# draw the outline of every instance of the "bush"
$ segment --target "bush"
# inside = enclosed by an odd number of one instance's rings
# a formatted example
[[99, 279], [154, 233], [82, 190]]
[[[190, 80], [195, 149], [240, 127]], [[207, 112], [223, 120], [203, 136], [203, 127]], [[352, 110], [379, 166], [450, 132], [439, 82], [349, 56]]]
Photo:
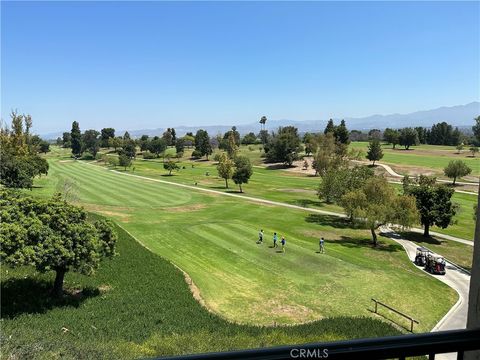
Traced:
[[255, 147], [251, 145], [249, 146], [248, 147], [249, 152], [250, 151], [254, 151], [255, 149]]
[[144, 153], [143, 151], [143, 155], [142, 153], [144, 159], [152, 159], [156, 158], [156, 155], [149, 151], [145, 151]]
[[104, 155], [100, 153], [98, 153], [95, 155], [95, 159], [98, 161], [104, 161]]
[[183, 151], [181, 152], [177, 152], [176, 154], [176, 158], [180, 159], [184, 156], [184, 152]]
[[80, 159], [83, 160], [93, 160], [96, 158], [89, 152], [84, 152], [81, 157]]
[[202, 157], [202, 153], [198, 150], [194, 150], [192, 153], [191, 157], [195, 159], [198, 159]]

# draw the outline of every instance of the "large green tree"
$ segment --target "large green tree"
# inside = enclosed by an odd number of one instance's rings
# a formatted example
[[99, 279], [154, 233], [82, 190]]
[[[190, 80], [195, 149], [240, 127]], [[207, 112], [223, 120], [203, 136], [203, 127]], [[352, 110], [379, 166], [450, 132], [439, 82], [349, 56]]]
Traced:
[[375, 165], [375, 162], [381, 160], [383, 157], [383, 152], [382, 150], [380, 141], [378, 139], [374, 139], [369, 142], [366, 158], [374, 163], [372, 164]]
[[207, 131], [201, 129], [199, 130], [198, 130], [195, 136], [195, 149], [201, 157], [202, 156], [206, 156], [207, 161], [208, 160], [208, 156], [212, 154], [212, 147], [210, 142], [210, 138]]
[[455, 185], [456, 181], [456, 179], [470, 174], [472, 170], [464, 161], [460, 160], [453, 160], [448, 163], [448, 164], [444, 169], [444, 175], [448, 177], [453, 179], [453, 185]]
[[90, 129], [91, 130], [86, 130], [82, 135], [82, 152], [88, 151], [89, 152], [95, 157], [100, 148], [100, 144], [101, 140], [99, 138], [100, 133], [96, 130]]
[[417, 145], [419, 144], [419, 140], [417, 131], [412, 128], [408, 127], [400, 130], [399, 137], [399, 144], [403, 146], [407, 150], [412, 146]]
[[268, 162], [280, 162], [286, 165], [291, 166], [294, 160], [296, 160], [301, 150], [301, 140], [298, 134], [298, 128], [291, 126], [279, 127], [277, 134], [275, 134], [265, 146], [266, 157]]
[[99, 265], [100, 260], [105, 257], [110, 257], [114, 255], [115, 251], [116, 236], [110, 224], [104, 220], [89, 222], [85, 210], [67, 203], [58, 195], [49, 200], [40, 200], [4, 191], [0, 191], [0, 215], [1, 219], [0, 230], [0, 255], [5, 263], [13, 266], [34, 265], [39, 272], [56, 271], [56, 276], [52, 292], [56, 296], [61, 296], [63, 292], [64, 275], [69, 271], [91, 274]]
[[102, 130], [101, 128], [100, 143], [101, 147], [105, 147], [103, 148], [109, 147], [109, 139], [114, 138], [115, 138], [115, 129], [113, 128], [103, 128]]
[[360, 188], [346, 193], [342, 198], [341, 204], [344, 208], [347, 215], [355, 222], [362, 223], [370, 230], [372, 237], [373, 245], [377, 246], [377, 238], [376, 231], [379, 227], [390, 223], [394, 223], [406, 228], [411, 226], [418, 221], [418, 211], [417, 211], [414, 197], [406, 195], [397, 195], [394, 189], [390, 186], [385, 178], [379, 177], [372, 177]]
[[392, 144], [393, 149], [395, 149], [396, 146], [399, 142], [400, 134], [398, 130], [389, 128], [386, 128], [383, 134], [383, 137], [386, 142], [390, 144]]
[[225, 180], [225, 186], [228, 190], [228, 180], [233, 177], [232, 176], [234, 171], [234, 163], [232, 159], [224, 153], [221, 153], [219, 159], [218, 158], [217, 170], [219, 177], [220, 177]]
[[248, 157], [240, 155], [236, 157], [234, 161], [235, 169], [232, 176], [234, 183], [238, 185], [241, 193], [243, 193], [242, 184], [246, 184], [249, 180], [253, 173], [252, 165]]
[[76, 157], [80, 156], [82, 152], [82, 139], [79, 124], [76, 120], [72, 124], [71, 134], [70, 138], [71, 140], [71, 144], [72, 154]]
[[173, 170], [179, 170], [180, 168], [176, 162], [172, 160], [167, 160], [169, 161], [164, 162], [164, 169], [168, 171], [169, 172], [168, 175], [171, 176]]
[[[37, 154], [40, 147], [35, 144], [30, 133], [25, 130], [30, 126], [31, 128], [31, 117], [27, 115], [20, 115], [13, 111], [11, 115], [12, 121], [11, 131], [7, 128], [0, 128], [0, 182], [3, 186], [11, 188], [31, 188], [33, 185], [33, 179], [37, 176], [48, 173], [49, 166], [47, 161], [42, 157]], [[24, 120], [28, 118], [28, 123]]]
[[452, 222], [453, 217], [455, 216], [457, 207], [453, 204], [451, 199], [455, 190], [445, 185], [440, 185], [436, 183], [436, 178], [421, 175], [419, 178], [415, 179], [404, 178], [404, 190], [405, 194], [414, 196], [416, 200], [416, 206], [420, 215], [420, 221], [424, 228], [424, 237], [430, 237], [429, 231], [431, 226], [437, 226], [443, 228], [448, 227]]
[[166, 150], [167, 146], [167, 145], [164, 139], [157, 136], [156, 136], [151, 140], [150, 140], [148, 145], [147, 148], [150, 152], [155, 154], [157, 157]]

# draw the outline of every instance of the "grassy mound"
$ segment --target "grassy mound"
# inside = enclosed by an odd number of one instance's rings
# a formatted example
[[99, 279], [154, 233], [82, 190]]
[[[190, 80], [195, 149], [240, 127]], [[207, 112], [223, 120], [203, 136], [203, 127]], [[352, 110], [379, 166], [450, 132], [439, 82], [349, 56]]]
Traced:
[[400, 334], [398, 330], [385, 323], [374, 319], [342, 317], [326, 319], [299, 326], [277, 327], [273, 328], [241, 325], [230, 323], [206, 310], [193, 298], [181, 272], [170, 263], [142, 247], [122, 229], [117, 227], [119, 236], [118, 247], [119, 256], [104, 262], [94, 277], [87, 277], [71, 273], [66, 275], [66, 284], [69, 294], [63, 301], [52, 302], [47, 296], [54, 274], [37, 274], [31, 268], [11, 269], [4, 265], [1, 269], [2, 358], [65, 359], [126, 358], [227, 350], [264, 346], [392, 335]]

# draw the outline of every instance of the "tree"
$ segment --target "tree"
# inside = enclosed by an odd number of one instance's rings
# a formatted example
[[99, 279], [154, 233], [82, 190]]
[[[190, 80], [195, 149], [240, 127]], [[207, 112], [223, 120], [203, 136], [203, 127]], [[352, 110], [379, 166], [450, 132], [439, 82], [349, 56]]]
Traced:
[[257, 141], [257, 137], [253, 132], [249, 132], [251, 133], [246, 134], [243, 138], [241, 142], [242, 144], [246, 145], [255, 144]]
[[114, 151], [117, 151], [117, 149], [123, 147], [123, 144], [124, 142], [122, 137], [115, 137], [113, 138], [109, 138], [108, 143], [109, 143], [108, 146], [114, 148]]
[[3, 191], [0, 194], [0, 209], [2, 221], [0, 225], [0, 256], [5, 263], [15, 267], [27, 265], [33, 265], [40, 272], [56, 271], [56, 275], [52, 291], [52, 295], [60, 298], [63, 294], [64, 275], [69, 271], [78, 272], [89, 275], [97, 269], [102, 258], [114, 256], [117, 237], [110, 223], [104, 220], [88, 222], [86, 210], [69, 204], [58, 195], [48, 200], [40, 200]]
[[324, 199], [328, 203], [340, 203], [343, 195], [350, 191], [360, 188], [365, 184], [367, 180], [374, 176], [374, 171], [366, 166], [356, 166], [352, 168], [348, 168], [346, 165], [339, 168], [330, 168], [322, 175], [322, 181], [319, 186], [317, 193], [320, 199]]
[[47, 174], [49, 167], [48, 162], [37, 154], [37, 146], [32, 144], [30, 134], [24, 130], [23, 122], [28, 119], [29, 123], [25, 125], [25, 129], [32, 125], [30, 116], [19, 115], [13, 111], [11, 115], [12, 121], [11, 131], [6, 128], [0, 128], [0, 184], [9, 188], [32, 188], [34, 178], [43, 174]]
[[173, 136], [169, 127], [164, 133], [163, 132], [162, 138], [165, 142], [167, 146], [169, 146], [173, 144]]
[[119, 160], [119, 166], [124, 167], [125, 172], [128, 166], [129, 167], [130, 167], [132, 163], [132, 158], [125, 153], [121, 153], [118, 158]]
[[345, 151], [345, 145], [334, 141], [335, 139], [333, 133], [330, 132], [325, 135], [322, 134], [317, 137], [316, 142], [318, 146], [318, 150], [314, 156], [312, 166], [315, 170], [315, 175], [323, 176], [326, 172], [328, 170], [332, 168], [337, 169], [344, 165], [346, 156]]
[[172, 144], [175, 144], [177, 139], [176, 134], [176, 132], [174, 128], [171, 128], [171, 132], [170, 130], [172, 137]]
[[472, 130], [474, 135], [476, 138], [478, 144], [480, 145], [480, 116], [478, 116], [474, 119], [475, 123], [473, 127], [472, 125]]
[[234, 163], [232, 159], [224, 153], [222, 153], [219, 158], [217, 166], [218, 175], [225, 180], [225, 186], [228, 190], [228, 179], [232, 178], [232, 177], [234, 170]]
[[45, 141], [41, 141], [41, 143], [39, 145], [39, 150], [40, 152], [45, 154], [50, 151], [50, 146], [49, 142]]
[[304, 134], [303, 138], [303, 142], [305, 145], [305, 152], [307, 156], [309, 156], [316, 153], [318, 148], [318, 145], [315, 134], [313, 134], [308, 132]]
[[123, 143], [122, 152], [131, 158], [135, 158], [136, 156], [136, 145], [135, 141], [129, 138], [127, 138], [123, 140]]
[[143, 152], [147, 150], [148, 150], [149, 140], [149, 136], [147, 135], [142, 135], [139, 140], [139, 146], [141, 151]]
[[373, 161], [373, 165], [375, 165], [375, 161], [380, 161], [383, 157], [383, 152], [382, 150], [380, 141], [378, 139], [374, 139], [369, 142], [368, 151], [366, 157], [368, 160]]
[[296, 160], [301, 149], [301, 141], [299, 137], [297, 128], [292, 126], [288, 126], [286, 127], [280, 127], [277, 134], [275, 134], [265, 146], [266, 157], [268, 162], [281, 162], [290, 167], [295, 159]]
[[71, 133], [69, 132], [64, 132], [62, 136], [62, 146], [65, 148], [71, 148]]
[[109, 139], [115, 137], [115, 129], [113, 128], [103, 128], [102, 130], [101, 128], [100, 142], [100, 146], [105, 148], [108, 147], [109, 147]]
[[350, 142], [349, 139], [349, 132], [346, 126], [345, 120], [341, 120], [341, 122], [339, 126], [334, 127], [334, 134], [337, 141], [343, 144], [347, 144]]
[[424, 229], [424, 237], [430, 237], [429, 231], [430, 227], [434, 225], [443, 228], [445, 228], [452, 223], [452, 220], [456, 213], [456, 207], [451, 200], [455, 190], [450, 188], [445, 185], [438, 185], [435, 178], [421, 175], [420, 177], [410, 182], [406, 176], [404, 190], [405, 194], [414, 196], [416, 200], [416, 207], [420, 215], [420, 221]]
[[131, 139], [130, 135], [128, 131], [125, 131], [124, 136], [123, 134], [123, 139], [124, 141], [129, 140]]
[[207, 161], [208, 160], [208, 156], [213, 153], [212, 152], [212, 148], [210, 142], [210, 138], [207, 131], [206, 131], [202, 129], [198, 130], [195, 136], [195, 148], [201, 156], [206, 156]]
[[407, 151], [411, 146], [415, 145], [418, 145], [419, 143], [418, 135], [415, 129], [407, 127], [400, 130], [399, 139], [399, 144], [403, 146]]
[[480, 152], [479, 151], [479, 148], [477, 146], [473, 145], [472, 145], [469, 150], [470, 150], [470, 153], [471, 151], [473, 157], [475, 157], [476, 153]]
[[237, 156], [234, 161], [235, 169], [233, 173], [232, 178], [235, 184], [239, 185], [239, 191], [243, 194], [242, 184], [246, 184], [249, 180], [253, 173], [252, 165], [249, 159], [245, 156]]
[[83, 133], [82, 138], [82, 152], [87, 151], [89, 152], [95, 157], [100, 148], [100, 140], [98, 137], [100, 133], [98, 131], [94, 130], [87, 130]]
[[79, 123], [75, 120], [72, 124], [71, 134], [70, 139], [71, 137], [71, 145], [72, 153], [75, 157], [79, 157], [81, 155], [82, 151], [82, 145], [81, 132], [79, 127]]
[[334, 133], [335, 129], [335, 125], [334, 124], [333, 119], [329, 119], [329, 120], [324, 131], [325, 136], [328, 133]]
[[180, 168], [177, 163], [171, 160], [166, 161], [168, 162], [164, 162], [164, 169], [168, 171], [169, 171], [169, 174], [167, 175], [171, 176], [173, 170], [179, 170]]
[[157, 158], [158, 158], [160, 154], [164, 152], [166, 150], [167, 146], [165, 139], [156, 136], [149, 142], [148, 149], [149, 151], [155, 154]]
[[449, 163], [444, 169], [444, 175], [448, 177], [449, 178], [453, 178], [453, 183], [451, 184], [455, 185], [456, 179], [470, 174], [472, 170], [464, 161], [460, 160], [453, 160], [449, 162]]
[[372, 236], [373, 246], [377, 247], [377, 240], [376, 229], [389, 223], [395, 223], [405, 228], [412, 226], [418, 219], [418, 215], [414, 197], [406, 195], [396, 195], [395, 190], [390, 186], [385, 178], [379, 177], [372, 177], [360, 188], [346, 193], [342, 198], [341, 202], [347, 215], [355, 222], [363, 223], [369, 228]]
[[465, 144], [461, 143], [457, 145], [456, 148], [458, 154], [460, 154], [463, 149], [464, 149], [464, 145]]
[[185, 143], [185, 142], [184, 138], [180, 138], [176, 140], [175, 144], [176, 152], [177, 154], [184, 153]]
[[395, 149], [395, 147], [399, 142], [400, 135], [399, 131], [394, 129], [386, 128], [383, 134], [384, 140], [388, 143], [392, 144], [393, 149]]
[[260, 122], [261, 126], [261, 131], [265, 131], [265, 125], [267, 121], [267, 117], [266, 116], [262, 116], [259, 122]]

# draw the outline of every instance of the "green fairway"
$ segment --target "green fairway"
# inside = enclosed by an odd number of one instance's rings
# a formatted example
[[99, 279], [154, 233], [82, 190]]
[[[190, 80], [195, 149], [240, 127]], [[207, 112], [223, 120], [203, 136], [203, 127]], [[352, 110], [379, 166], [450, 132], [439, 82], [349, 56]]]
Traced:
[[274, 327], [243, 326], [230, 323], [210, 313], [194, 299], [180, 271], [167, 261], [147, 250], [121, 229], [117, 228], [119, 238], [117, 246], [118, 256], [103, 263], [94, 276], [90, 277], [68, 272], [66, 288], [77, 295], [56, 303], [49, 299], [49, 288], [53, 280], [52, 273], [41, 275], [26, 267], [13, 270], [5, 266], [0, 269], [1, 278], [2, 358], [11, 359], [128, 359], [212, 351], [219, 351], [298, 343], [396, 335], [401, 333], [385, 322], [375, 319], [342, 317], [322, 320], [300, 326]]
[[[343, 213], [343, 209], [339, 206], [334, 204], [328, 204], [318, 199], [316, 191], [322, 178], [310, 176], [300, 173], [286, 171], [281, 169], [275, 170], [270, 170], [264, 167], [254, 167], [254, 173], [248, 184], [244, 186], [246, 195], [305, 207]], [[166, 172], [163, 168], [162, 159], [146, 160], [137, 159], [132, 167], [127, 172], [150, 177], [190, 185], [197, 183], [199, 187], [203, 187], [220, 191], [237, 191], [236, 185], [230, 180], [230, 189], [225, 189], [225, 181], [218, 177], [214, 162], [182, 160], [179, 164], [182, 169], [171, 176], [166, 176]], [[454, 223], [444, 230], [434, 226], [431, 230], [437, 232], [472, 240], [474, 231], [473, 208], [476, 203], [476, 195], [472, 195], [456, 192], [453, 197], [453, 201], [459, 206], [457, 214], [454, 219]], [[401, 190], [401, 185], [394, 185], [397, 189]]]
[[[470, 154], [467, 149], [458, 154], [454, 146], [421, 145], [412, 147], [410, 150], [405, 150], [398, 144], [396, 149], [392, 149], [392, 145], [383, 144], [382, 146], [384, 155], [381, 162], [388, 164], [395, 165], [420, 167], [432, 170], [439, 175], [443, 176], [443, 170], [451, 160], [458, 159], [465, 161], [472, 170], [472, 175], [476, 176], [480, 175], [480, 157], [473, 158], [469, 156]], [[368, 146], [368, 142], [352, 142], [349, 146], [356, 149], [361, 149], [366, 153]], [[399, 173], [405, 173], [401, 171]]]
[[[388, 239], [383, 239], [379, 249], [371, 249], [368, 231], [351, 229], [339, 218], [312, 214], [302, 211], [263, 205], [213, 194], [209, 195], [194, 191], [122, 175], [101, 167], [78, 162], [52, 160], [49, 178], [38, 182], [44, 186], [34, 192], [47, 195], [65, 178], [76, 179], [79, 200], [87, 209], [110, 217], [121, 224], [151, 250], [169, 259], [186, 271], [198, 286], [207, 306], [228, 319], [244, 323], [261, 324], [304, 322], [327, 317], [369, 315], [370, 297], [383, 300], [420, 320], [419, 330], [430, 330], [455, 301], [456, 295], [453, 290], [414, 267], [408, 260], [401, 246]], [[285, 255], [269, 247], [273, 230], [287, 237], [287, 250]], [[319, 235], [326, 238], [327, 255], [317, 253]], [[262, 246], [255, 243], [259, 228], [265, 229], [266, 241]], [[419, 293], [418, 288], [427, 289]]]

